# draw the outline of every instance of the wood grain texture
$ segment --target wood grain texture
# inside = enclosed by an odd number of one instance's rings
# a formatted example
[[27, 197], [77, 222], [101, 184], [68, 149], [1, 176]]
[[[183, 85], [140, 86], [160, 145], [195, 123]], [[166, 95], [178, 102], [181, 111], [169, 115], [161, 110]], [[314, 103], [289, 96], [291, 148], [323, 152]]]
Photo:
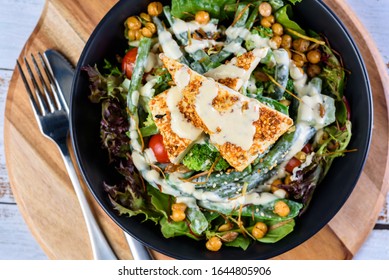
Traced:
[[[5, 130], [7, 164], [12, 188], [20, 209], [33, 234], [49, 257], [55, 259], [91, 259], [91, 254], [85, 227], [79, 207], [65, 169], [55, 146], [49, 141], [42, 137], [33, 119], [33, 115], [19, 75], [15, 72], [10, 84], [7, 100]], [[360, 247], [372, 228], [385, 199], [388, 186], [388, 172], [387, 168], [388, 152], [388, 121], [386, 103], [389, 89], [383, 87], [388, 85], [387, 76], [380, 73], [384, 65], [375, 46], [364, 41], [370, 39], [361, 33], [364, 29], [343, 1], [326, 1], [343, 20], [355, 36], [366, 62], [371, 77], [376, 110], [373, 143], [376, 147], [372, 152], [360, 181], [346, 204], [330, 223], [317, 234], [300, 246], [276, 258], [279, 259], [350, 259]], [[74, 1], [49, 0], [36, 29], [26, 45], [21, 55], [52, 48], [60, 49], [74, 64], [77, 60], [86, 40], [94, 27], [115, 1], [93, 1], [83, 1], [80, 5]], [[121, 231], [91, 199], [102, 226], [119, 256], [123, 259], [131, 258]], [[94, 12], [90, 13], [89, 8], [94, 6]], [[357, 224], [354, 217], [358, 217]]]

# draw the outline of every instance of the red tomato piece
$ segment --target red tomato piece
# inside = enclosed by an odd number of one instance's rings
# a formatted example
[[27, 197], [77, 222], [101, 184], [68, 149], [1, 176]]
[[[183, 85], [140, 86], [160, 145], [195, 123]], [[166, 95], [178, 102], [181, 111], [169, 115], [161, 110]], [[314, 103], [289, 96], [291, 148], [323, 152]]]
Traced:
[[285, 169], [287, 172], [292, 173], [294, 168], [299, 166], [301, 165], [301, 161], [298, 159], [294, 157], [293, 157], [288, 163], [285, 167]]
[[163, 142], [163, 138], [161, 134], [156, 134], [151, 137], [149, 143], [149, 148], [151, 148], [156, 158], [159, 163], [169, 163], [170, 161], [166, 150]]
[[312, 145], [309, 143], [308, 143], [303, 147], [302, 151], [306, 153], [307, 154], [308, 154], [312, 153], [313, 149], [312, 150]]
[[136, 59], [138, 50], [138, 48], [134, 48], [130, 50], [129, 50], [123, 58], [122, 61], [122, 71], [124, 71], [128, 79], [131, 79], [133, 71], [135, 64]]

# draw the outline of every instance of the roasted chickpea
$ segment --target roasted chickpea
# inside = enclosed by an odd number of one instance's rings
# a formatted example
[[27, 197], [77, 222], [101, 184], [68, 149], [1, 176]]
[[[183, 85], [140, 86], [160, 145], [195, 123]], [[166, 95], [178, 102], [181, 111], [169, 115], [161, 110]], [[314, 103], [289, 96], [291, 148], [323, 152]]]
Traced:
[[141, 32], [141, 30], [135, 30], [135, 39], [136, 41], [140, 40], [143, 36]]
[[206, 243], [206, 248], [211, 251], [219, 251], [222, 246], [222, 242], [220, 238], [215, 236], [212, 236]]
[[260, 25], [266, 28], [270, 28], [272, 24], [265, 18], [262, 18], [260, 23], [262, 24]]
[[127, 26], [130, 30], [138, 30], [140, 29], [142, 25], [140, 21], [137, 17], [133, 16], [132, 16], [128, 18], [126, 22]]
[[131, 41], [135, 41], [136, 39], [136, 30], [129, 29], [127, 35], [128, 35], [128, 39]]
[[150, 15], [145, 13], [141, 13], [140, 16], [140, 18], [147, 22], [150, 22], [151, 20], [151, 19]]
[[274, 210], [273, 212], [281, 217], [285, 217], [289, 215], [290, 211], [290, 209], [288, 205], [283, 201], [279, 200], [281, 201], [277, 201], [274, 206]]
[[282, 184], [282, 181], [279, 179], [277, 179], [273, 181], [271, 185], [271, 192], [274, 192], [278, 190], [279, 188], [278, 186]]
[[171, 209], [172, 207], [172, 211], [177, 211], [184, 212], [186, 210], [187, 206], [185, 203], [173, 203]]
[[263, 18], [266, 19], [269, 23], [270, 21], [270, 23], [272, 26], [275, 22], [275, 17], [272, 15], [268, 16]]
[[307, 51], [310, 44], [309, 41], [302, 39], [297, 39], [293, 41], [292, 46], [293, 44], [293, 49], [299, 52], [303, 52], [302, 53]]
[[149, 29], [153, 35], [154, 34], [155, 34], [157, 30], [157, 29], [154, 23], [150, 22], [149, 22], [147, 23], [146, 23], [145, 27]]
[[171, 208], [172, 210], [172, 215], [170, 216], [173, 221], [178, 222], [185, 220], [186, 217], [185, 212], [187, 205], [183, 203], [174, 203]]
[[253, 237], [257, 239], [263, 238], [266, 234], [268, 230], [268, 228], [266, 224], [262, 222], [257, 222], [254, 226], [251, 233], [252, 233]]
[[271, 15], [272, 11], [272, 6], [267, 2], [262, 2], [259, 6], [258, 8], [259, 10], [260, 15], [263, 17], [267, 17]]
[[314, 50], [312, 50], [307, 53], [307, 57], [308, 61], [312, 64], [316, 64], [320, 62], [321, 60], [321, 54], [320, 50], [316, 49]]
[[290, 175], [287, 175], [284, 180], [284, 184], [288, 185], [292, 182], [291, 177]]
[[232, 223], [228, 222], [222, 225], [218, 228], [218, 231], [222, 232], [231, 230], [234, 226]]
[[274, 23], [271, 28], [272, 28], [274, 36], [275, 35], [282, 36], [283, 34], [283, 27], [282, 25], [278, 23]]
[[300, 151], [294, 156], [302, 162], [305, 162], [307, 155], [305, 152], [301, 151]]
[[310, 64], [307, 69], [307, 73], [310, 78], [311, 78], [315, 77], [321, 73], [321, 67], [319, 65], [315, 64]]
[[204, 11], [198, 11], [197, 13], [196, 11], [195, 17], [195, 21], [199, 23], [200, 24], [207, 24], [210, 20], [210, 16], [208, 12]]
[[154, 35], [153, 34], [150, 29], [146, 28], [148, 27], [144, 27], [141, 29], [141, 34], [145, 37], [150, 38]]
[[292, 46], [292, 37], [290, 35], [286, 34], [282, 36], [282, 42], [281, 44], [282, 48], [286, 49], [290, 49]]
[[163, 9], [163, 7], [162, 3], [158, 2], [153, 2], [149, 4], [147, 9], [150, 16], [157, 16], [161, 14]]
[[174, 222], [180, 222], [185, 220], [186, 216], [184, 212], [180, 212], [176, 211], [175, 212], [174, 211], [170, 217]]
[[277, 36], [273, 36], [270, 40], [271, 44], [271, 46], [273, 49], [277, 49], [280, 48], [282, 40], [282, 38], [280, 36], [276, 35]]
[[303, 55], [295, 53], [293, 54], [292, 55], [292, 59], [297, 67], [303, 67], [306, 61], [306, 59]]

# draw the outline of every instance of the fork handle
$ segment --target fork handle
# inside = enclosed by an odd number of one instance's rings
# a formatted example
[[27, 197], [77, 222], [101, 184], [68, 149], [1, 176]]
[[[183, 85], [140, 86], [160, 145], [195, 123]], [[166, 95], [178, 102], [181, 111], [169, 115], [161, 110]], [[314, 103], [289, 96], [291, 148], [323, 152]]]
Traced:
[[80, 183], [74, 166], [70, 156], [68, 148], [67, 148], [66, 144], [59, 147], [67, 170], [72, 183], [76, 194], [80, 204], [81, 208], [86, 224], [90, 239], [94, 259], [99, 260], [116, 260], [118, 259], [113, 251], [104, 235], [99, 226], [96, 220], [90, 207]]

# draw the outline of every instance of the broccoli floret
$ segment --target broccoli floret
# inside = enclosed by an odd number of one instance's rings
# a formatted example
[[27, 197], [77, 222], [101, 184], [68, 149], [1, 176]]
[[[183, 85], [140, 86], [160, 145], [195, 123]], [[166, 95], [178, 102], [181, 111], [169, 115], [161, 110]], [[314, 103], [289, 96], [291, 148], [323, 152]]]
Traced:
[[205, 171], [209, 170], [217, 158], [219, 158], [217, 163], [214, 168], [215, 171], [219, 171], [227, 169], [230, 165], [221, 157], [220, 157], [220, 153], [213, 147], [208, 144], [195, 144], [192, 148], [184, 158], [182, 163], [187, 167], [192, 170], [197, 171]]

